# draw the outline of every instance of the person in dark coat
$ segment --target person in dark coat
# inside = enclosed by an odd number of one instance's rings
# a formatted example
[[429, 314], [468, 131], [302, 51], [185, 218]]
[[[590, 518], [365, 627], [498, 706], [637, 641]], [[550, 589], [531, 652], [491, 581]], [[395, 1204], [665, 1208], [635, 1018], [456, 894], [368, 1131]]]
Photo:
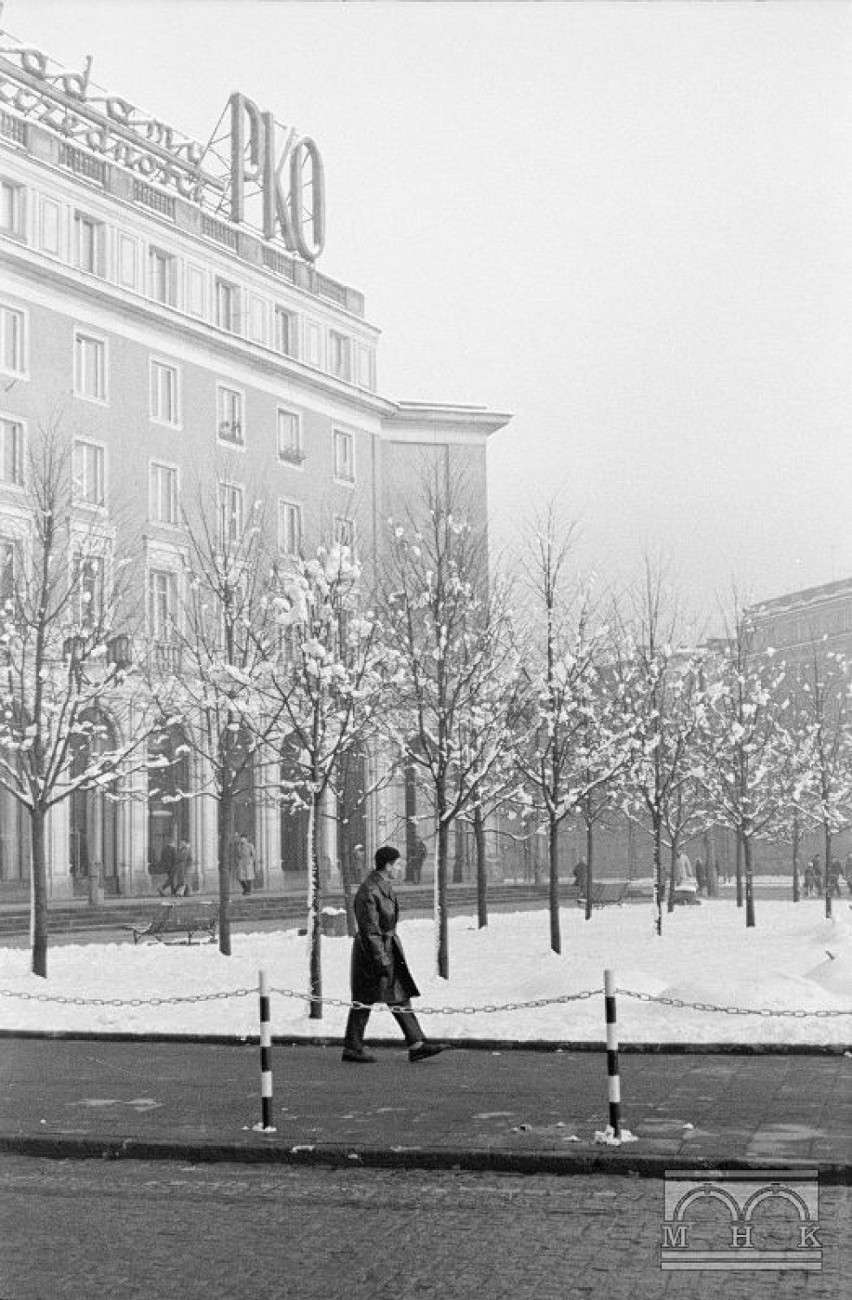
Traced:
[[167, 841], [162, 848], [159, 865], [159, 870], [166, 878], [159, 888], [157, 892], [161, 895], [170, 892], [174, 895], [174, 878], [176, 862], [176, 855], [175, 846], [171, 841]]
[[375, 852], [375, 868], [360, 886], [353, 902], [358, 932], [353, 941], [351, 965], [351, 1001], [367, 1005], [350, 1009], [346, 1026], [342, 1061], [352, 1063], [375, 1063], [376, 1057], [364, 1049], [364, 1036], [372, 1004], [383, 1001], [389, 1006], [402, 1031], [409, 1049], [409, 1060], [414, 1063], [428, 1059], [443, 1050], [440, 1046], [426, 1042], [418, 1021], [410, 1006], [410, 998], [419, 994], [396, 932], [399, 908], [392, 885], [403, 875], [399, 866], [400, 853], [394, 846], [383, 846]]

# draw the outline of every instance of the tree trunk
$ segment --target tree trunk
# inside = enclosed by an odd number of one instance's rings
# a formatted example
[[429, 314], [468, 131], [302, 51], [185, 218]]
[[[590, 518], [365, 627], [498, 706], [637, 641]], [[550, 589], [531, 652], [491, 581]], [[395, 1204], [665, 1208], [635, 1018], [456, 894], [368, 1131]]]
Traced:
[[462, 884], [464, 880], [464, 829], [460, 819], [455, 819], [453, 825], [454, 854], [453, 877], [453, 884]]
[[449, 825], [441, 814], [438, 819], [436, 845], [435, 899], [437, 942], [437, 973], [440, 978], [449, 979], [448, 911], [447, 869], [449, 834]]
[[217, 817], [219, 895], [219, 950], [222, 955], [231, 956], [230, 889], [231, 882], [230, 861], [233, 838], [233, 801], [230, 792], [222, 792], [218, 804]]
[[669, 877], [667, 896], [667, 909], [668, 913], [673, 913], [675, 905], [676, 869], [676, 863], [678, 852], [678, 842], [676, 837], [672, 843], [671, 847]]
[[792, 867], [793, 871], [792, 886], [792, 898], [794, 903], [798, 903], [800, 898], [799, 857], [801, 837], [799, 825], [798, 815], [794, 814], [792, 837], [792, 848], [793, 856]]
[[744, 902], [743, 887], [743, 842], [741, 833], [737, 831], [735, 836], [736, 848], [735, 866], [736, 880], [736, 896], [737, 908], [742, 907]]
[[591, 919], [592, 913], [592, 884], [594, 876], [593, 868], [594, 844], [593, 826], [590, 819], [586, 825], [586, 887], [585, 920]]
[[347, 935], [351, 938], [355, 937], [357, 930], [353, 904], [353, 897], [350, 862], [347, 856], [341, 864], [341, 871], [342, 885], [346, 915]]
[[488, 925], [487, 904], [487, 881], [486, 842], [484, 821], [481, 808], [475, 807], [473, 814], [473, 824], [476, 846], [477, 882], [477, 898], [478, 928], [484, 928]]
[[665, 892], [662, 863], [662, 830], [661, 819], [657, 816], [652, 816], [653, 842], [654, 878], [655, 918], [655, 927], [658, 937], [662, 934], [663, 903]]
[[745, 867], [745, 888], [746, 928], [755, 927], [755, 916], [753, 882], [752, 849], [751, 835], [743, 837], [743, 843]]
[[322, 885], [320, 865], [320, 831], [321, 823], [318, 797], [315, 793], [312, 797], [308, 826], [309, 898], [308, 920], [309, 937], [309, 991], [312, 999], [309, 1006], [309, 1018], [314, 1020], [323, 1018], [321, 956], [322, 922], [321, 914], [322, 902]]
[[825, 918], [832, 918], [831, 876], [832, 832], [828, 825], [824, 823], [824, 848], [825, 852], [824, 865], [825, 907]]
[[558, 823], [551, 815], [548, 831], [549, 874], [550, 946], [555, 953], [561, 953], [561, 940], [559, 910], [559, 864]]
[[46, 813], [41, 807], [30, 809], [31, 830], [31, 970], [34, 975], [47, 978], [48, 918], [47, 879], [45, 841], [45, 829]]

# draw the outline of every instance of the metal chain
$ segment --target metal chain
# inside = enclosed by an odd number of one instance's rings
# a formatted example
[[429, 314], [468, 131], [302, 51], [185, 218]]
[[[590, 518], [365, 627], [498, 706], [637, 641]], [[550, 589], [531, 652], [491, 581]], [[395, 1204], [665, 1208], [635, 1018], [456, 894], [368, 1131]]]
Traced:
[[59, 995], [36, 994], [28, 992], [0, 989], [0, 997], [15, 998], [28, 1001], [86, 1006], [121, 1007], [160, 1006], [173, 1004], [194, 1003], [253, 995], [257, 996], [257, 988], [248, 988], [229, 991], [170, 997], [133, 998], [129, 999], [113, 998], [98, 998], [66, 997]]
[[[4, 989], [0, 989], [0, 997], [65, 1005], [112, 1007], [160, 1006], [198, 1003], [257, 995], [257, 988], [239, 988], [234, 990], [199, 994], [129, 999], [69, 997]], [[802, 1010], [744, 1008], [683, 1000], [618, 988], [615, 993], [639, 1001], [704, 1012], [788, 1018], [828, 1018], [852, 1015], [852, 1010]], [[478, 1006], [417, 1006], [417, 1014], [470, 1015], [536, 1009], [590, 999], [603, 994], [600, 988], [547, 998]], [[346, 999], [322, 997], [289, 989], [273, 987], [269, 991], [288, 998], [347, 1009], [375, 1009], [375, 1005]]]
[[[599, 994], [600, 990], [595, 989], [555, 997], [519, 1002], [456, 1007], [450, 1006], [434, 1007], [417, 1005], [416, 1010], [417, 1014], [467, 1015], [531, 1009], [588, 999]], [[384, 1003], [373, 1004], [334, 998], [324, 998], [288, 989], [272, 988], [270, 992], [291, 998], [308, 1002], [318, 1002], [347, 1009], [358, 1009], [373, 1010]]]
[[782, 1009], [778, 1010], [763, 1008], [744, 1008], [697, 1002], [691, 1002], [659, 995], [654, 995], [618, 988], [616, 993], [639, 1001], [709, 1012], [724, 1013], [732, 1015], [753, 1015], [770, 1017], [806, 1018], [810, 1017], [823, 1018], [852, 1015], [852, 1010], [804, 1010], [800, 1009], [792, 1010]]

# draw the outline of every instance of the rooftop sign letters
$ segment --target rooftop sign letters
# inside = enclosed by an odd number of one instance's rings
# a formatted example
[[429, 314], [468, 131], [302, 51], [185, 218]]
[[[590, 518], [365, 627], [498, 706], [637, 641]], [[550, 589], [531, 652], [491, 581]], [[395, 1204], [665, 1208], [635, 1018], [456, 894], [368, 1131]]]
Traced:
[[[266, 240], [280, 240], [288, 250], [312, 262], [323, 252], [325, 226], [323, 165], [316, 143], [284, 127], [279, 151], [275, 119], [237, 92], [229, 100], [230, 132], [217, 137], [218, 126], [205, 146], [119, 97], [103, 94], [90, 81], [91, 58], [81, 73], [58, 68], [43, 51], [21, 45], [0, 31], [0, 108], [47, 129], [67, 143], [126, 169], [150, 183], [175, 191], [179, 196], [236, 222], [259, 226]], [[249, 218], [250, 208], [259, 219]]]

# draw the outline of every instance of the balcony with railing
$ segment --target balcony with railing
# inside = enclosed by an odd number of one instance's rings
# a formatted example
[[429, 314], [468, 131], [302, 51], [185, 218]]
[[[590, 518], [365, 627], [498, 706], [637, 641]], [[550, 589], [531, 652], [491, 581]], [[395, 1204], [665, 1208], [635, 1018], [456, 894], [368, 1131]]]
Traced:
[[306, 453], [302, 448], [296, 445], [285, 445], [278, 448], [278, 456], [279, 460], [295, 465], [299, 465], [303, 464], [306, 458]]
[[165, 673], [176, 673], [180, 671], [182, 662], [181, 647], [175, 643], [162, 641], [156, 641], [153, 646], [153, 664], [156, 670]]
[[242, 446], [244, 442], [242, 424], [239, 420], [220, 420], [218, 428], [218, 435], [220, 440], [236, 445]]

